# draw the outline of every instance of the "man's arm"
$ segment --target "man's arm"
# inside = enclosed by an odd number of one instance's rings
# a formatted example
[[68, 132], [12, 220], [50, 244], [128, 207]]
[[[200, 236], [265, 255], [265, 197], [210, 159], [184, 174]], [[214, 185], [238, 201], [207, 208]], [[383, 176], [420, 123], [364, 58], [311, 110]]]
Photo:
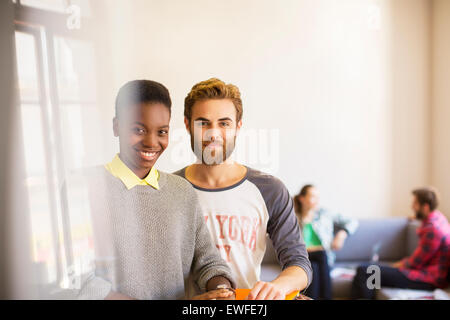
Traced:
[[278, 179], [268, 175], [260, 174], [249, 178], [259, 189], [264, 199], [269, 215], [269, 219], [267, 227], [267, 231], [272, 242], [277, 255], [278, 260], [283, 270], [277, 278], [270, 282], [258, 282], [252, 289], [249, 298], [268, 299], [275, 293], [278, 299], [284, 299], [286, 295], [296, 290], [300, 291], [306, 289], [311, 282], [312, 278], [312, 270], [305, 244], [301, 232], [294, 210], [293, 201], [288, 191], [282, 182]]
[[307, 287], [308, 283], [308, 277], [306, 273], [302, 268], [295, 266], [290, 266], [282, 271], [276, 279], [270, 282], [265, 282], [259, 281], [253, 288], [250, 293], [248, 297], [249, 300], [284, 300], [287, 295], [295, 291], [300, 291]]
[[427, 263], [435, 254], [439, 250], [440, 244], [440, 239], [436, 236], [435, 231], [431, 228], [427, 228], [422, 234], [420, 238], [418, 246], [410, 257], [405, 258], [395, 265], [400, 268], [419, 269]]

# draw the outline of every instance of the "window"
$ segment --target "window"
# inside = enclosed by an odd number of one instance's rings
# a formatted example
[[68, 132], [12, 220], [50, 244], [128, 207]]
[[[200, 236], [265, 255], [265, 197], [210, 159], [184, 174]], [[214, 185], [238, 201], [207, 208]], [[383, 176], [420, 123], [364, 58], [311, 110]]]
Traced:
[[[18, 83], [20, 99], [21, 120], [26, 168], [26, 185], [30, 210], [33, 271], [38, 284], [40, 298], [55, 298], [66, 289], [77, 289], [75, 279], [88, 268], [88, 264], [93, 260], [93, 248], [87, 191], [79, 174], [86, 156], [84, 143], [89, 137], [85, 136], [83, 127], [96, 107], [95, 66], [95, 42], [85, 34], [68, 29], [65, 23], [68, 17], [66, 10], [68, 6], [75, 4], [90, 9], [88, 1], [44, 0], [14, 0], [16, 8], [16, 30], [15, 34]], [[92, 13], [88, 10], [87, 17]]]
[[22, 5], [40, 9], [53, 11], [57, 12], [64, 13], [69, 3], [67, 0], [20, 0], [20, 4]]

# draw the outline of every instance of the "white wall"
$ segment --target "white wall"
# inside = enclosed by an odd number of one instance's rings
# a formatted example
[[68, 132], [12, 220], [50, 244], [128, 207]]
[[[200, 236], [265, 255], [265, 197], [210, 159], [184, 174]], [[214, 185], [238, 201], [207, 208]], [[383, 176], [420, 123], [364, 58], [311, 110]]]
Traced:
[[433, 21], [432, 28], [433, 32], [432, 61], [433, 61], [432, 78], [433, 87], [432, 96], [432, 119], [431, 123], [432, 145], [431, 156], [432, 160], [431, 183], [440, 190], [441, 198], [440, 210], [450, 217], [450, 133], [449, 129], [450, 113], [450, 11], [450, 1], [446, 0], [434, 0], [432, 13]]
[[390, 106], [392, 121], [392, 161], [391, 174], [393, 195], [392, 204], [392, 214], [397, 215], [404, 215], [411, 214], [411, 190], [430, 184], [431, 155], [430, 141], [431, 79], [431, 30], [430, 26], [431, 2], [418, 0], [397, 0], [389, 2], [391, 6], [390, 31], [390, 63], [391, 67], [389, 75], [390, 80]]
[[[303, 184], [311, 182], [320, 187], [323, 205], [355, 217], [368, 217], [409, 214], [410, 189], [428, 183], [429, 160], [427, 109], [429, 105], [429, 30], [429, 2], [425, 0], [351, 0], [215, 1], [203, 0], [191, 1], [107, 0], [106, 12], [109, 48], [103, 62], [110, 66], [104, 85], [110, 95], [100, 111], [105, 128], [110, 128], [115, 95], [119, 87], [128, 80], [146, 78], [160, 81], [170, 89], [173, 98], [172, 143], [157, 164], [160, 169], [172, 171], [188, 164], [189, 160], [182, 157], [191, 154], [187, 139], [183, 145], [179, 133], [188, 139], [183, 130], [183, 99], [196, 82], [215, 76], [235, 84], [242, 90], [244, 106], [244, 128], [248, 131], [260, 129], [279, 129], [279, 145], [270, 143], [275, 158], [262, 158], [251, 166], [271, 171], [283, 180], [292, 194], [297, 193]], [[108, 161], [117, 150], [118, 144], [109, 130], [103, 138], [105, 152], [99, 160]]]

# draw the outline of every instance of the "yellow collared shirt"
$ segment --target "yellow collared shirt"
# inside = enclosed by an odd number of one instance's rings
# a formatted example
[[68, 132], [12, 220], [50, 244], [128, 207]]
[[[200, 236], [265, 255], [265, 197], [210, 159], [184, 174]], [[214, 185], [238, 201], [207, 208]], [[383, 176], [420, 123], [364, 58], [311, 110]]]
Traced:
[[152, 167], [149, 173], [144, 179], [140, 179], [132, 170], [127, 167], [125, 163], [121, 160], [118, 153], [111, 162], [105, 165], [105, 167], [113, 176], [118, 178], [124, 183], [128, 190], [129, 190], [138, 185], [149, 185], [158, 190], [159, 190], [159, 186], [158, 182], [159, 178], [159, 173], [155, 167]]

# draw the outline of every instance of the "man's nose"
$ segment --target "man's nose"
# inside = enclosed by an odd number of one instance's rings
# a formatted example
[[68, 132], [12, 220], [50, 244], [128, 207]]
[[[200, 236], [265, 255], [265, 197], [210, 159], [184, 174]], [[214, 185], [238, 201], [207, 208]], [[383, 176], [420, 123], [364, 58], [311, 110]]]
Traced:
[[205, 133], [204, 137], [206, 141], [207, 140], [213, 141], [220, 140], [221, 140], [221, 131], [217, 128], [209, 128]]

